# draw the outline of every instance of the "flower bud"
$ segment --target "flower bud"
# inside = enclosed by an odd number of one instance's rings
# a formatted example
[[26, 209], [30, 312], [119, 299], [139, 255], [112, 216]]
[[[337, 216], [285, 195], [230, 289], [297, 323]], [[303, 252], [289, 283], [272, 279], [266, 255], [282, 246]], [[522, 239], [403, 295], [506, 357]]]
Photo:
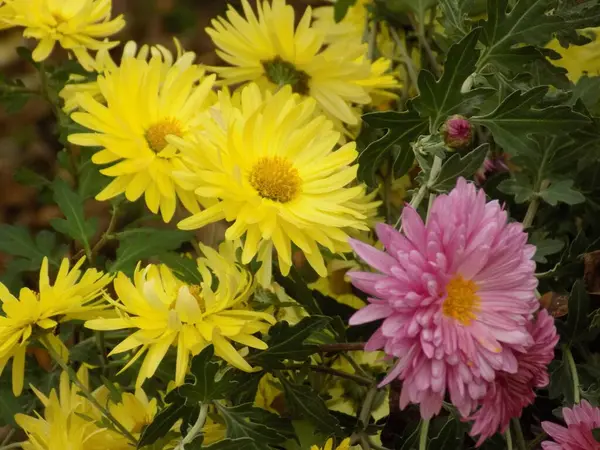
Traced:
[[448, 118], [442, 127], [442, 131], [445, 144], [452, 149], [459, 149], [468, 146], [472, 140], [472, 126], [468, 119], [460, 115], [455, 115]]

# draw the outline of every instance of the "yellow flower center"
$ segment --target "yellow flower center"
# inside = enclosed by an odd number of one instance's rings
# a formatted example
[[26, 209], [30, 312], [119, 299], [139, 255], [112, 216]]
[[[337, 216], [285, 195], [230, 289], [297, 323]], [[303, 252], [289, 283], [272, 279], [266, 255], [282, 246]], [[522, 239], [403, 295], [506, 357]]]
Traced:
[[301, 181], [298, 171], [287, 159], [277, 156], [261, 157], [253, 166], [249, 176], [249, 182], [261, 197], [282, 203], [286, 203], [294, 199], [300, 191]]
[[470, 325], [471, 321], [476, 318], [476, 314], [480, 309], [480, 299], [477, 293], [478, 288], [474, 281], [468, 280], [464, 280], [461, 275], [457, 275], [449, 281], [446, 287], [447, 296], [442, 307], [442, 311], [445, 316], [453, 318], [464, 325]]
[[181, 124], [177, 119], [171, 118], [166, 118], [152, 125], [146, 130], [145, 137], [149, 146], [154, 152], [158, 153], [164, 149], [168, 143], [165, 136], [172, 135], [182, 137], [183, 133]]

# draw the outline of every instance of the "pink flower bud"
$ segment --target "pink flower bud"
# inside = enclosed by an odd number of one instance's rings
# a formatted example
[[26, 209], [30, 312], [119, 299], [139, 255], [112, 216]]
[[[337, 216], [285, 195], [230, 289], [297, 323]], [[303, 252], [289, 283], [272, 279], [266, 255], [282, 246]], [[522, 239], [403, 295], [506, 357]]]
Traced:
[[472, 126], [468, 120], [468, 119], [460, 115], [454, 115], [447, 119], [446, 123], [443, 125], [442, 130], [445, 144], [452, 149], [459, 149], [468, 146], [472, 140]]

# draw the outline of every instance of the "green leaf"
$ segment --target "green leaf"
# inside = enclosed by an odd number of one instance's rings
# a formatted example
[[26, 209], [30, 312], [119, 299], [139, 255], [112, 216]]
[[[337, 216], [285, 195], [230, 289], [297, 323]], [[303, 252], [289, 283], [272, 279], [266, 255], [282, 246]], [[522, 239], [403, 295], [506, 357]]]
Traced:
[[568, 304], [568, 313], [566, 327], [567, 333], [571, 341], [575, 341], [576, 340], [588, 331], [589, 324], [590, 300], [585, 288], [584, 282], [580, 279], [575, 282], [571, 291]]
[[339, 422], [335, 417], [331, 415], [323, 399], [308, 385], [299, 385], [293, 384], [286, 378], [282, 376], [277, 376], [283, 387], [287, 408], [295, 418], [301, 418], [306, 419], [315, 425], [317, 429], [327, 434], [340, 432]]
[[83, 155], [78, 170], [78, 192], [83, 199], [92, 198], [96, 196], [100, 191], [106, 187], [110, 180], [110, 178], [100, 173], [98, 166], [91, 161], [92, 153], [90, 152]]
[[420, 96], [414, 100], [414, 107], [421, 115], [430, 117], [431, 130], [436, 131], [449, 116], [459, 113], [468, 114], [495, 90], [484, 88], [474, 89], [461, 94], [461, 87], [465, 81], [475, 70], [475, 65], [479, 56], [476, 46], [480, 29], [476, 28], [459, 42], [451, 46], [447, 56], [443, 74], [437, 83], [433, 74], [425, 70], [420, 71], [418, 82]]
[[167, 251], [176, 250], [185, 242], [191, 238], [192, 233], [185, 231], [165, 229], [145, 228], [140, 228], [117, 234], [119, 245], [116, 259], [109, 269], [112, 272], [121, 271], [127, 274], [132, 274], [136, 264], [140, 261], [148, 258], [158, 256], [163, 254]]
[[179, 404], [171, 404], [157, 414], [149, 425], [144, 429], [141, 435], [136, 448], [140, 449], [141, 448], [153, 444], [164, 436], [170, 431], [177, 421], [190, 414], [193, 407], [188, 406], [184, 403]]
[[14, 175], [14, 180], [19, 183], [25, 185], [33, 187], [39, 189], [50, 185], [51, 183], [48, 179], [32, 170], [26, 167], [21, 167], [17, 169]]
[[483, 116], [477, 116], [470, 118], [473, 123], [487, 127], [492, 133], [496, 142], [502, 146], [504, 150], [512, 155], [523, 153], [530, 153], [534, 144], [532, 140], [527, 137], [535, 133], [541, 133], [547, 135], [565, 134], [572, 130], [583, 126], [589, 122], [588, 118], [567, 106], [552, 106], [542, 109], [537, 109], [533, 107], [542, 100], [548, 90], [548, 86], [539, 86], [525, 92], [517, 91], [512, 93], [492, 112]]
[[50, 221], [51, 226], [57, 231], [70, 237], [80, 243], [85, 250], [87, 255], [91, 254], [90, 240], [97, 230], [97, 219], [85, 219], [83, 206], [84, 200], [78, 193], [72, 190], [64, 180], [57, 179], [52, 183], [53, 197], [66, 219], [55, 218]]
[[536, 246], [536, 252], [533, 258], [535, 262], [543, 263], [547, 263], [548, 261], [546, 257], [547, 256], [555, 254], [561, 251], [564, 247], [564, 243], [562, 240], [554, 239], [546, 239], [545, 237], [546, 233], [541, 233], [536, 231], [536, 232], [530, 234], [529, 244]]
[[468, 13], [474, 2], [473, 0], [441, 0], [438, 2], [442, 13], [442, 19], [439, 21], [444, 28], [444, 33], [451, 38], [456, 41], [467, 35], [468, 31], [468, 27], [466, 24]]
[[511, 178], [504, 180], [498, 185], [498, 189], [502, 192], [514, 196], [516, 203], [523, 203], [530, 200], [534, 195], [533, 187], [529, 178], [524, 174], [520, 173], [516, 173]]
[[277, 283], [281, 285], [289, 296], [295, 299], [305, 308], [307, 312], [314, 315], [318, 315], [322, 314], [320, 306], [315, 297], [312, 290], [308, 288], [307, 283], [295, 267], [291, 267], [288, 276], [283, 276], [278, 270], [274, 275]]
[[452, 450], [462, 448], [462, 445], [464, 437], [464, 430], [460, 423], [453, 416], [449, 416], [446, 422], [437, 436], [430, 440], [428, 447], [428, 450]]
[[569, 104], [574, 105], [578, 99], [582, 100], [587, 108], [591, 110], [597, 110], [600, 102], [600, 76], [591, 77], [586, 74], [584, 74], [577, 82], [572, 91], [572, 96]]
[[558, 399], [564, 396], [564, 404], [574, 404], [574, 388], [572, 375], [565, 352], [564, 352], [561, 360], [556, 359], [549, 364], [550, 383], [548, 388], [549, 392], [549, 397], [552, 399]]
[[566, 203], [570, 205], [581, 203], [585, 201], [585, 197], [580, 192], [573, 189], [573, 180], [563, 180], [556, 182], [552, 182], [549, 187], [539, 193], [540, 197], [552, 206], [556, 206], [560, 202]]
[[288, 322], [282, 321], [271, 327], [269, 331], [269, 338], [267, 342], [269, 347], [265, 350], [251, 355], [248, 359], [254, 363], [268, 368], [283, 367], [282, 361], [286, 360], [299, 361], [304, 361], [309, 356], [317, 351], [317, 347], [313, 345], [309, 345], [304, 343], [311, 335], [323, 329], [332, 320], [328, 317], [320, 316], [311, 316], [304, 318], [294, 326], [290, 326]]
[[421, 135], [426, 134], [428, 130], [428, 119], [420, 117], [417, 111], [412, 109], [411, 102], [407, 102], [407, 112], [397, 112], [393, 111], [368, 113], [363, 116], [363, 120], [372, 127], [387, 130], [382, 137], [370, 143], [360, 154], [358, 159], [359, 167], [357, 177], [371, 186], [377, 186], [375, 174], [377, 170], [386, 159], [392, 157], [395, 163], [393, 169], [396, 177], [400, 177], [407, 173], [411, 166], [405, 162], [414, 160], [411, 144]]
[[220, 415], [223, 419], [227, 427], [226, 437], [232, 439], [248, 438], [252, 441], [252, 445], [247, 446], [251, 450], [270, 450], [276, 445], [287, 440], [287, 438], [293, 435], [293, 429], [289, 421], [267, 411], [262, 409], [253, 407], [250, 403], [243, 404], [231, 407], [227, 407], [217, 402], [215, 405]]
[[16, 426], [14, 418], [15, 414], [23, 413], [24, 408], [19, 399], [13, 395], [12, 389], [10, 383], [0, 383], [0, 426], [7, 425]]
[[225, 439], [209, 445], [207, 446], [203, 446], [200, 448], [207, 450], [250, 450], [255, 448], [251, 438], [239, 438], [235, 439]]
[[21, 80], [17, 79], [10, 79], [0, 73], [0, 105], [2, 105], [7, 114], [13, 114], [21, 110], [27, 103], [30, 99], [36, 95], [35, 91], [27, 88]]
[[178, 278], [190, 284], [200, 285], [203, 281], [202, 277], [198, 270], [198, 264], [196, 260], [173, 252], [166, 252], [168, 253], [161, 254], [159, 258], [162, 264], [164, 264], [171, 268]]
[[482, 166], [489, 149], [489, 144], [483, 144], [465, 155], [462, 158], [459, 153], [454, 153], [443, 165], [431, 188], [437, 191], [447, 191], [453, 188], [456, 184], [457, 177], [469, 177], [475, 173]]
[[342, 22], [347, 13], [349, 8], [355, 5], [356, 0], [337, 0], [334, 5], [334, 19], [336, 23]]
[[191, 406], [219, 399], [223, 399], [237, 387], [238, 381], [234, 379], [235, 375], [234, 371], [230, 370], [220, 376], [218, 374], [220, 368], [220, 364], [212, 359], [214, 355], [214, 347], [211, 345], [203, 349], [201, 353], [193, 358], [190, 372], [194, 378], [194, 383], [187, 383], [179, 387], [167, 396], [167, 401], [175, 404], [177, 395], [185, 399], [186, 404]]

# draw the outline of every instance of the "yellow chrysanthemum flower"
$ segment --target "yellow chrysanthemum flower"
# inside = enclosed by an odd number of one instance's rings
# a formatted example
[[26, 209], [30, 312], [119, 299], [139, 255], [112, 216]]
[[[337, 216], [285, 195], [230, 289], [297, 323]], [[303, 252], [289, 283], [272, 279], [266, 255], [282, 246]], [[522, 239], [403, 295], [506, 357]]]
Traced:
[[100, 309], [104, 308], [103, 302], [97, 301], [103, 289], [110, 281], [111, 277], [93, 269], [89, 269], [81, 276], [80, 266], [84, 263], [82, 257], [69, 272], [69, 261], [65, 258], [62, 262], [54, 284], [50, 283], [48, 271], [48, 259], [44, 258], [40, 271], [39, 292], [35, 292], [28, 288], [20, 289], [19, 298], [12, 295], [4, 285], [0, 283], [0, 299], [4, 315], [0, 316], [0, 375], [8, 362], [12, 357], [12, 386], [14, 395], [20, 395], [23, 389], [25, 356], [28, 343], [34, 334], [46, 334], [52, 345], [61, 355], [66, 352], [59, 339], [49, 333], [58, 323], [69, 320], [90, 318]]
[[[233, 67], [212, 67], [224, 80], [227, 85], [245, 82], [256, 82], [263, 89], [274, 90], [283, 85], [288, 85], [297, 93], [315, 98], [324, 112], [348, 125], [357, 125], [360, 120], [360, 112], [353, 109], [352, 104], [365, 105], [371, 103], [370, 88], [364, 82], [372, 78], [372, 66], [365, 56], [367, 49], [365, 44], [350, 45], [342, 51], [325, 45], [325, 33], [311, 25], [311, 9], [308, 7], [296, 28], [294, 9], [283, 0], [257, 2], [258, 17], [246, 0], [241, 0], [245, 16], [243, 18], [231, 5], [226, 18], [220, 17], [212, 21], [212, 27], [206, 30], [216, 45], [219, 56]], [[393, 84], [393, 77], [387, 76], [380, 87], [386, 87]]]
[[[333, 446], [334, 444], [333, 439], [329, 438], [326, 443], [324, 447], [320, 448], [314, 444], [311, 448], [311, 450], [333, 450]], [[350, 448], [350, 438], [345, 438], [340, 444], [340, 445], [335, 448], [335, 450], [349, 450]]]
[[125, 57], [120, 66], [98, 76], [98, 85], [102, 93], [102, 104], [88, 93], [80, 95], [77, 101], [84, 112], [73, 112], [72, 119], [92, 131], [69, 135], [69, 141], [77, 145], [103, 148], [92, 156], [94, 164], [111, 164], [102, 173], [115, 179], [96, 196], [96, 200], [106, 200], [123, 193], [129, 201], [134, 201], [144, 195], [147, 206], [155, 214], [160, 210], [165, 223], [173, 217], [178, 198], [190, 212], [199, 212], [197, 197], [175, 185], [172, 179], [172, 171], [181, 167], [181, 161], [177, 150], [167, 142], [166, 137], [170, 135], [186, 138], [200, 125], [200, 113], [207, 107], [215, 76], [204, 77], [204, 71], [192, 63], [192, 59], [187, 54], [172, 64], [162, 53], [153, 55], [149, 62], [142, 58]]
[[581, 30], [583, 35], [587, 35], [593, 41], [583, 46], [571, 45], [566, 49], [561, 46], [557, 39], [552, 40], [547, 47], [558, 52], [562, 57], [562, 59], [550, 61], [555, 65], [567, 69], [568, 71], [567, 75], [571, 81], [576, 82], [582, 75], [587, 74], [591, 76], [596, 76], [600, 75], [600, 40], [596, 37], [600, 31], [600, 27]]
[[[135, 446], [123, 436], [115, 431], [98, 425], [103, 419], [101, 414], [81, 392], [75, 384], [71, 384], [67, 374], [63, 372], [60, 378], [59, 392], [53, 389], [48, 397], [32, 386], [33, 390], [45, 409], [43, 416], [34, 417], [18, 413], [14, 418], [28, 436], [28, 440], [21, 445], [24, 450], [129, 450]], [[106, 387], [101, 387], [92, 393], [93, 397], [102, 405], [106, 407], [120, 424], [135, 437], [139, 437], [143, 427], [151, 423], [157, 411], [157, 403], [155, 399], [149, 400], [143, 390], [138, 390], [135, 394], [123, 393], [120, 404], [111, 401]], [[78, 380], [89, 390], [89, 377], [87, 368], [83, 365], [77, 373]]]
[[264, 275], [260, 278], [263, 286], [270, 285], [273, 247], [277, 250], [280, 270], [286, 276], [292, 264], [291, 243], [303, 250], [311, 266], [320, 274], [327, 274], [319, 244], [334, 252], [349, 251], [347, 228], [366, 229], [363, 213], [352, 208], [347, 204], [361, 195], [363, 187], [346, 188], [356, 177], [357, 165], [352, 165], [357, 156], [354, 142], [333, 151], [340, 134], [332, 129], [332, 124], [323, 116], [314, 116], [315, 104], [313, 99], [301, 99], [286, 86], [273, 95], [263, 95], [257, 85], [251, 84], [243, 89], [239, 95], [240, 105], [235, 107], [236, 101], [221, 93], [219, 109], [203, 124], [207, 132], [196, 135], [197, 143], [191, 143], [176, 138], [170, 140], [180, 148], [193, 172], [178, 172], [174, 174], [183, 187], [195, 191], [198, 196], [219, 199], [216, 204], [180, 222], [178, 226], [183, 229], [195, 229], [222, 219], [233, 223], [226, 231], [225, 239], [234, 240], [246, 235], [241, 262], [247, 265], [258, 253], [258, 260], [263, 262]]
[[5, 0], [7, 10], [3, 18], [4, 22], [11, 25], [24, 27], [23, 37], [36, 38], [39, 42], [32, 54], [34, 61], [43, 61], [49, 56], [57, 42], [65, 49], [72, 52], [83, 67], [87, 70], [93, 70], [94, 61], [88, 51], [114, 48], [118, 44], [104, 39], [120, 31], [125, 26], [125, 21], [121, 15], [111, 20], [112, 0]]
[[[166, 73], [175, 64], [188, 64], [194, 62], [196, 55], [192, 52], [185, 52], [182, 48], [180, 43], [175, 37], [174, 40], [176, 51], [175, 56], [166, 48], [161, 45], [150, 46], [146, 45], [139, 47], [135, 41], [129, 41], [124, 45], [121, 60], [128, 58], [134, 58], [147, 61], [150, 56], [155, 56], [162, 59], [164, 63], [161, 69]], [[83, 76], [74, 74], [70, 76], [69, 81], [60, 92], [59, 95], [64, 101], [64, 105], [63, 109], [68, 113], [70, 113], [79, 107], [78, 100], [79, 95], [87, 93], [103, 104], [104, 99], [97, 80], [89, 81]], [[94, 62], [94, 71], [100, 74], [118, 70], [120, 64], [116, 63], [111, 56], [109, 50], [103, 49], [97, 52]], [[214, 103], [214, 98], [210, 100]]]
[[114, 348], [111, 354], [116, 354], [138, 348], [132, 360], [122, 369], [127, 368], [147, 351], [145, 358], [138, 375], [136, 386], [141, 386], [145, 379], [152, 377], [161, 361], [171, 346], [177, 347], [175, 385], [183, 384], [188, 368], [190, 356], [198, 354], [203, 348], [212, 343], [216, 354], [235, 367], [245, 371], [253, 370], [230, 341], [237, 342], [245, 346], [262, 349], [267, 345], [253, 335], [258, 332], [265, 332], [275, 321], [271, 315], [247, 310], [245, 302], [252, 290], [251, 275], [243, 268], [210, 248], [201, 246], [205, 257], [198, 260], [198, 269], [203, 281], [200, 286], [190, 286], [181, 281], [165, 266], [150, 265], [144, 268], [137, 267], [133, 282], [122, 273], [117, 275], [113, 285], [121, 303], [115, 303], [120, 318], [97, 319], [86, 322], [86, 327], [97, 330], [138, 329]]

